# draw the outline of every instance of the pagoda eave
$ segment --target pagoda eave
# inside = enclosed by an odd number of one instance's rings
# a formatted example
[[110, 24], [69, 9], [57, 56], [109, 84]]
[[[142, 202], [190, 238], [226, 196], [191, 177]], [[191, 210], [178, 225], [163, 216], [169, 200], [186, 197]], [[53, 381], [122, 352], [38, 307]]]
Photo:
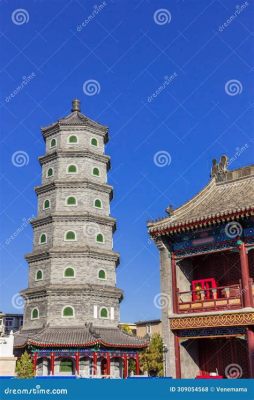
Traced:
[[88, 222], [101, 223], [108, 226], [112, 227], [114, 232], [116, 228], [116, 220], [113, 218], [109, 216], [103, 216], [103, 217], [96, 215], [98, 214], [93, 214], [89, 212], [75, 215], [75, 214], [70, 212], [68, 215], [66, 211], [65, 213], [54, 214], [52, 213], [51, 215], [43, 217], [39, 217], [35, 218], [30, 221], [32, 226], [33, 227], [37, 227], [49, 224], [55, 222]]
[[[107, 250], [109, 251], [102, 250], [104, 251], [99, 251], [99, 249], [87, 246], [83, 246], [80, 248], [76, 248], [73, 252], [73, 257], [87, 256], [92, 258], [104, 260], [109, 261], [114, 261], [116, 264], [116, 268], [119, 264], [120, 254], [113, 251]], [[69, 256], [69, 252], [63, 248], [53, 248], [41, 251], [29, 253], [25, 255], [25, 259], [30, 263], [51, 258], [64, 258]]]
[[56, 181], [38, 186], [35, 187], [35, 191], [37, 195], [49, 192], [54, 190], [58, 188], [86, 188], [99, 191], [105, 193], [105, 192], [109, 194], [110, 198], [111, 201], [113, 197], [113, 188], [111, 185], [93, 182], [92, 182], [88, 180], [75, 180], [67, 181], [67, 182], [63, 180], [56, 180]]
[[44, 156], [40, 156], [38, 159], [40, 163], [41, 166], [47, 163], [55, 160], [59, 158], [69, 158], [78, 157], [83, 158], [90, 159], [104, 163], [107, 165], [107, 170], [111, 169], [110, 168], [110, 157], [106, 155], [98, 154], [96, 154], [90, 151], [86, 150], [87, 151], [73, 150], [70, 150], [66, 151], [59, 151], [48, 154]]

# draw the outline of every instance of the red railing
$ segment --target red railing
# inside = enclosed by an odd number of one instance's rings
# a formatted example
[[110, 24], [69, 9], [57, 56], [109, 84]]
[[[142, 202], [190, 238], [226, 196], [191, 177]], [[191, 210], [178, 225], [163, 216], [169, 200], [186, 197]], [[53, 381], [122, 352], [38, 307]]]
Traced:
[[241, 284], [233, 285], [223, 286], [212, 289], [189, 291], [181, 292], [177, 291], [177, 313], [182, 313], [197, 312], [217, 310], [228, 309], [238, 309], [243, 307], [243, 292]]

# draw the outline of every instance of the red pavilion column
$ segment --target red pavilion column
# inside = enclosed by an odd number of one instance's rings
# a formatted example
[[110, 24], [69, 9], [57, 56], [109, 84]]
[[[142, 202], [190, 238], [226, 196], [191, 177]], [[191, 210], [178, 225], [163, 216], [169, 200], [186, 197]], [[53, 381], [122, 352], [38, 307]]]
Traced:
[[177, 313], [178, 306], [177, 289], [176, 269], [176, 261], [174, 253], [172, 253], [171, 258], [171, 264], [172, 282], [172, 291], [173, 299], [172, 297], [173, 305], [173, 312], [176, 313]]
[[75, 364], [76, 374], [79, 375], [80, 371], [79, 363], [80, 357], [79, 352], [76, 352], [75, 355]]
[[107, 375], [110, 375], [110, 354], [108, 353], [106, 354], [107, 364]]
[[252, 303], [251, 298], [250, 288], [250, 284], [249, 267], [247, 250], [245, 244], [246, 243], [240, 242], [239, 248], [240, 254], [241, 273], [242, 281], [242, 287], [243, 297], [244, 307], [251, 307]]
[[136, 361], [136, 375], [139, 375], [140, 373], [140, 369], [139, 358], [139, 354], [137, 353], [135, 357]]
[[128, 359], [126, 354], [124, 354], [123, 359], [124, 366], [123, 377], [124, 379], [127, 378], [128, 374]]
[[93, 375], [97, 375], [97, 352], [94, 352], [93, 355]]
[[36, 368], [37, 362], [38, 354], [36, 351], [33, 356], [33, 367], [34, 373], [36, 376]]
[[54, 375], [54, 365], [55, 359], [55, 355], [52, 351], [50, 358], [50, 374], [53, 375]]
[[180, 379], [181, 377], [181, 367], [180, 352], [180, 348], [179, 337], [175, 334], [174, 333], [174, 338], [175, 356], [175, 365], [176, 379]]
[[248, 350], [249, 368], [249, 378], [254, 378], [254, 334], [253, 330], [249, 327], [247, 329], [247, 338]]

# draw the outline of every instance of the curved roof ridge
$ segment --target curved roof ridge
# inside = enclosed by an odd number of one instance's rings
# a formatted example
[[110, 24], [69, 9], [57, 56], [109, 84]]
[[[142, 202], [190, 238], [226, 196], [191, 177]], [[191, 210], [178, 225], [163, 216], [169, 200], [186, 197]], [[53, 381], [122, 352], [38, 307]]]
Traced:
[[180, 214], [183, 216], [192, 209], [196, 207], [198, 205], [209, 196], [211, 191], [212, 191], [217, 187], [216, 182], [214, 178], [213, 177], [203, 189], [202, 189], [195, 195], [189, 200], [176, 209], [173, 214], [170, 221], [174, 222], [174, 219], [175, 213]]
[[[194, 208], [197, 206], [197, 202], [193, 205], [193, 201], [195, 201], [195, 199], [199, 199], [201, 196], [201, 201], [205, 199], [210, 193], [210, 189], [212, 189], [216, 186], [216, 182], [214, 178], [212, 178], [205, 187], [198, 192], [187, 201], [180, 206], [174, 210], [172, 215], [168, 217], [163, 218], [158, 221], [154, 222], [152, 221], [150, 222], [155, 228], [157, 224], [158, 225], [169, 223], [174, 223], [174, 222], [180, 214], [182, 216], [189, 211], [190, 208]], [[206, 196], [202, 197], [205, 192], [207, 192]], [[183, 210], [183, 214], [181, 213]]]
[[254, 206], [254, 193], [253, 189], [254, 183], [254, 166], [251, 165], [233, 170], [223, 170], [216, 174], [211, 173], [213, 176], [207, 185], [189, 200], [175, 210], [169, 209], [169, 216], [156, 221], [148, 221], [148, 229], [151, 234], [168, 231], [183, 230], [193, 227], [203, 226], [206, 222], [215, 223], [226, 217], [233, 216], [242, 216], [251, 213], [253, 216]]

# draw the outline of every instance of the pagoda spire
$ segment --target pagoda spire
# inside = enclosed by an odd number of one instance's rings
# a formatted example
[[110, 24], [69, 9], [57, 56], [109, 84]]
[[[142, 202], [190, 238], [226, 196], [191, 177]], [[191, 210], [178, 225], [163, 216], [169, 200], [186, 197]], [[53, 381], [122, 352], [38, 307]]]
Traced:
[[80, 100], [78, 99], [74, 99], [72, 102], [72, 107], [71, 111], [73, 112], [75, 111], [80, 112]]

